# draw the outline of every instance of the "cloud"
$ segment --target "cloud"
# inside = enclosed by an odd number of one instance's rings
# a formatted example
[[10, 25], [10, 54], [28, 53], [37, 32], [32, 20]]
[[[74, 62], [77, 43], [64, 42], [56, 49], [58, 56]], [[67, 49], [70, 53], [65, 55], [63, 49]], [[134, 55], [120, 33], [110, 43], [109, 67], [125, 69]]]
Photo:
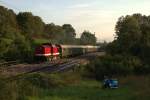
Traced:
[[93, 6], [97, 5], [98, 2], [96, 1], [98, 0], [90, 2], [89, 0], [88, 4], [86, 0], [86, 3], [80, 3], [74, 4], [69, 6], [68, 8], [73, 9], [81, 9], [95, 7]]
[[95, 7], [91, 7], [94, 5], [93, 4], [89, 5], [81, 5], [83, 6], [79, 5], [77, 7], [77, 5], [72, 8], [76, 8], [74, 9], [70, 9], [70, 11], [67, 15], [66, 17], [67, 17], [69, 23], [70, 23], [78, 30], [77, 33], [80, 33], [84, 31], [84, 30], [88, 30], [92, 32], [93, 33], [95, 32], [97, 37], [99, 40], [103, 40], [104, 39], [108, 41], [112, 41], [113, 40], [113, 36], [115, 24], [118, 18], [118, 12], [111, 10], [107, 11], [104, 9]]
[[86, 8], [92, 6], [89, 4], [78, 4], [70, 6], [67, 8], [73, 9], [82, 8]]

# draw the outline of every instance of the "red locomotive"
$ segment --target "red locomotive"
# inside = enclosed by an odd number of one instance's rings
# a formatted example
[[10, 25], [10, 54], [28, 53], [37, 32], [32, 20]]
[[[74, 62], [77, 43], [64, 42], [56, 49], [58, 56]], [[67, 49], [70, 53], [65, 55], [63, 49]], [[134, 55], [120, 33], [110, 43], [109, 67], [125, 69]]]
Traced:
[[47, 43], [43, 44], [37, 47], [35, 51], [35, 53], [36, 59], [40, 60], [44, 59], [42, 60], [50, 60], [58, 58], [60, 53], [59, 52], [59, 47], [58, 46]]

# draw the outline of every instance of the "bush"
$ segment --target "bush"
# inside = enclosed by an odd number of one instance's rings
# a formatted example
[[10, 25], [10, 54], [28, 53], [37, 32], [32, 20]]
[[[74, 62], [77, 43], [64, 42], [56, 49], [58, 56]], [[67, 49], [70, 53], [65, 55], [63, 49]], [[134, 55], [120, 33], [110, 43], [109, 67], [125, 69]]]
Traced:
[[67, 84], [64, 79], [61, 78], [59, 74], [49, 74], [39, 73], [35, 73], [33, 74], [29, 74], [17, 77], [14, 78], [16, 79], [7, 80], [9, 79], [4, 79], [0, 77], [0, 100], [28, 100], [28, 97], [33, 96], [37, 97], [40, 96], [41, 92], [44, 90], [50, 90], [57, 87], [61, 87], [65, 85], [66, 84]]
[[104, 76], [121, 76], [119, 75], [124, 76], [131, 74], [145, 74], [145, 72], [148, 73], [150, 72], [150, 68], [147, 64], [147, 66], [143, 64], [139, 58], [132, 56], [126, 56], [118, 55], [114, 56], [106, 55], [107, 56], [100, 57], [96, 59], [95, 60], [90, 62], [90, 64], [88, 64], [86, 69], [85, 69], [89, 76], [93, 76], [98, 79], [103, 79]]

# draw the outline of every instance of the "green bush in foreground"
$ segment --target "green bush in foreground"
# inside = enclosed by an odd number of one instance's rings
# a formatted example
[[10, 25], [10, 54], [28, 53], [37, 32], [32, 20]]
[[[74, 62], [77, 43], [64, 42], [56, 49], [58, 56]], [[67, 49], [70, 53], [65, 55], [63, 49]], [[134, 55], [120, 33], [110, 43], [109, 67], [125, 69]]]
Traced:
[[87, 68], [85, 68], [86, 72], [88, 72], [88, 76], [89, 75], [96, 77], [98, 79], [103, 79], [104, 76], [125, 76], [131, 74], [146, 74], [150, 73], [150, 66], [143, 64], [141, 60], [139, 58], [132, 56], [123, 56], [119, 55], [113, 56], [108, 55], [98, 58], [90, 63], [90, 64], [87, 65]]
[[11, 81], [3, 79], [0, 79], [0, 100], [27, 100], [28, 96], [38, 96], [40, 95], [40, 91], [47, 89], [50, 89], [55, 87], [59, 87], [64, 85], [62, 80], [57, 75], [53, 75], [45, 74], [39, 73], [41, 74], [33, 74], [25, 75], [21, 77], [20, 77], [17, 79]]

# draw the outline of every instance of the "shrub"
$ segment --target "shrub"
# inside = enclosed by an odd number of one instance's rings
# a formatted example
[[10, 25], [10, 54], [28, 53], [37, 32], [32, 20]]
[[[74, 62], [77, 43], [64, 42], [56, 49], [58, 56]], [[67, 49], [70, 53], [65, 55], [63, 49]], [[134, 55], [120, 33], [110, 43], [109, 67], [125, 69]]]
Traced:
[[145, 72], [149, 73], [150, 71], [150, 67], [143, 64], [141, 60], [139, 58], [132, 56], [126, 56], [118, 55], [114, 56], [106, 55], [107, 56], [100, 57], [96, 59], [93, 61], [92, 61], [87, 65], [86, 72], [88, 72], [89, 76], [93, 76], [98, 79], [103, 79], [104, 76], [121, 76], [119, 75], [124, 76], [131, 74], [144, 74]]

